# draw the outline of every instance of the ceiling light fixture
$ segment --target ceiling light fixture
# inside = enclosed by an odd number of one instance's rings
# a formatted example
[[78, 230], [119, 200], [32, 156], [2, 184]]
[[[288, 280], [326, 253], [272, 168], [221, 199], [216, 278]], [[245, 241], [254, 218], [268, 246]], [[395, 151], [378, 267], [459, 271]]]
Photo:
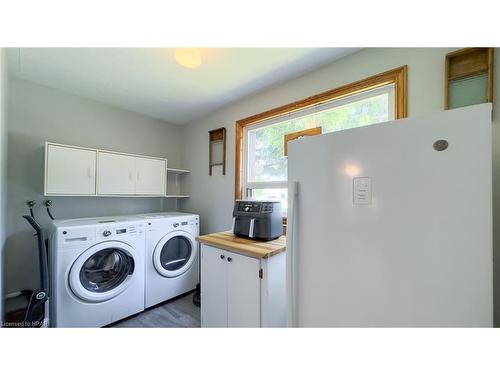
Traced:
[[201, 65], [202, 61], [201, 53], [200, 49], [196, 48], [175, 48], [175, 58], [178, 63], [183, 66], [189, 68], [193, 69], [197, 68]]

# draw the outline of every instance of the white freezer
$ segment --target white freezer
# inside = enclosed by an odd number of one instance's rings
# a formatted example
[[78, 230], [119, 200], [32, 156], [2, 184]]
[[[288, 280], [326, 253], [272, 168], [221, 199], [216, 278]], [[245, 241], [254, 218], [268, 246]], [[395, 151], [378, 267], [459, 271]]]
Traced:
[[[304, 327], [490, 327], [493, 323], [491, 104], [482, 104], [443, 112], [296, 140], [289, 144], [288, 163], [289, 198], [289, 225], [287, 242], [289, 325]], [[433, 146], [437, 140], [447, 140], [448, 149], [437, 152]]]

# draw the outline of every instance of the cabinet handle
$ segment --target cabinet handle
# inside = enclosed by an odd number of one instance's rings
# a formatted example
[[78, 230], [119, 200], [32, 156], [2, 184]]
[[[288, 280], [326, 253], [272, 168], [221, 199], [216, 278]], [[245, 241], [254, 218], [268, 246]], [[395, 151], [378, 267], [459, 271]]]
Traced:
[[90, 168], [87, 168], [87, 176], [88, 178], [92, 178], [93, 177], [92, 168], [88, 167]]
[[232, 260], [231, 256], [230, 258], [229, 256], [227, 259], [228, 262], [231, 262]]
[[133, 178], [133, 172], [131, 171], [129, 171], [129, 180], [131, 180], [132, 182]]
[[225, 257], [225, 256], [221, 254], [220, 257], [222, 259], [226, 258]]
[[137, 175], [137, 181], [141, 180], [140, 179], [140, 173], [138, 170]]

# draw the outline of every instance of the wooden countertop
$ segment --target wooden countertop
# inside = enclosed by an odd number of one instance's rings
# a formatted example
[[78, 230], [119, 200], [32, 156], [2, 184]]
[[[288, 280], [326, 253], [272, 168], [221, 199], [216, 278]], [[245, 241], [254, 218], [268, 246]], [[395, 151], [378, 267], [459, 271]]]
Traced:
[[233, 233], [228, 231], [229, 232], [224, 232], [214, 233], [197, 237], [197, 241], [209, 245], [244, 255], [259, 258], [267, 258], [280, 253], [286, 250], [286, 237], [282, 236], [276, 240], [268, 241], [262, 241], [248, 238], [236, 237]]

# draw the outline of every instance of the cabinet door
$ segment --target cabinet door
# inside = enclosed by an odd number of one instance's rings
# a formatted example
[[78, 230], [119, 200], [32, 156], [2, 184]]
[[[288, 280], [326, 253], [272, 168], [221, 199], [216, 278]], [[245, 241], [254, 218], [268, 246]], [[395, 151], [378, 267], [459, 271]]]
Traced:
[[261, 323], [261, 315], [260, 282], [259, 274], [260, 266], [260, 260], [258, 259], [227, 252], [227, 285], [228, 327], [260, 327]]
[[94, 150], [47, 144], [46, 149], [45, 194], [78, 195], [94, 195], [96, 191], [95, 181], [96, 183], [95, 171], [97, 150]]
[[145, 158], [136, 157], [136, 194], [151, 195], [166, 195], [166, 161], [164, 160]]
[[98, 194], [112, 195], [131, 194], [135, 194], [136, 177], [135, 168], [135, 157], [105, 152], [98, 152], [98, 177], [97, 190]]
[[225, 251], [203, 244], [201, 246], [201, 327], [227, 327], [227, 257]]

